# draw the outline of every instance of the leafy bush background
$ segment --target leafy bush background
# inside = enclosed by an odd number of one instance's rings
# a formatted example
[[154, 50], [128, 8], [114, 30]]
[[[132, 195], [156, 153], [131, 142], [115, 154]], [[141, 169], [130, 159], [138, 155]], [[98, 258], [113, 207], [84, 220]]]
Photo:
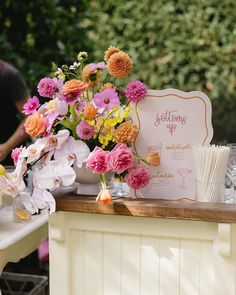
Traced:
[[88, 50], [97, 61], [101, 60], [104, 50], [111, 44], [118, 46], [129, 53], [134, 61], [134, 68], [132, 78], [138, 78], [145, 82], [151, 89], [177, 88], [185, 91], [200, 90], [206, 93], [212, 101], [213, 109], [214, 141], [219, 142], [236, 142], [236, 25], [236, 0], [153, 0], [135, 1], [95, 0], [87, 1], [69, 0], [65, 1], [53, 0], [44, 1], [40, 0], [20, 2], [4, 0], [0, 12], [0, 24], [3, 30], [0, 34], [0, 57], [14, 62], [23, 71], [32, 89], [37, 83], [38, 79], [50, 71], [50, 64], [54, 60], [58, 65], [72, 60], [80, 50]]

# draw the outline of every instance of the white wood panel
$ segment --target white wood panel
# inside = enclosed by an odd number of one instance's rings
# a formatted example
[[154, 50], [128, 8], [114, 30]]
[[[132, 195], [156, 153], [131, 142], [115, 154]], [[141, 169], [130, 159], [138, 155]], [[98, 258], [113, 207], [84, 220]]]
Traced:
[[74, 230], [70, 232], [71, 247], [70, 250], [70, 260], [71, 282], [71, 295], [83, 295], [84, 293], [84, 250], [84, 245], [85, 233], [82, 231], [74, 231]]
[[124, 235], [122, 239], [122, 291], [121, 295], [140, 295], [140, 236], [130, 235], [131, 236], [125, 235]]
[[[180, 252], [180, 240], [176, 239], [161, 239], [160, 242], [160, 295], [179, 295], [179, 272]], [[191, 295], [193, 294], [189, 294], [187, 295]]]
[[84, 259], [84, 295], [102, 295], [103, 293], [102, 284], [103, 280], [102, 265], [102, 248], [103, 234], [98, 232], [85, 232], [84, 249], [85, 256]]
[[160, 263], [159, 259], [160, 255], [160, 244], [159, 246], [160, 241], [158, 238], [143, 236], [141, 238], [141, 294], [144, 295], [159, 295], [159, 276], [160, 274], [159, 269]]
[[201, 295], [205, 295], [214, 294], [213, 291], [213, 281], [214, 277], [213, 260], [213, 242], [203, 241], [201, 243], [201, 253], [200, 272], [200, 293]]
[[214, 295], [235, 295], [236, 293], [236, 268], [235, 270], [236, 265], [234, 260], [233, 260], [229, 257], [224, 257], [219, 254], [215, 252], [213, 256], [214, 258]]
[[180, 295], [198, 295], [199, 293], [200, 266], [201, 258], [200, 254], [201, 248], [201, 243], [200, 241], [192, 240], [181, 240], [180, 247], [181, 247], [180, 254]]
[[120, 295], [121, 293], [121, 235], [115, 234], [111, 234], [107, 233], [103, 235], [103, 295]]

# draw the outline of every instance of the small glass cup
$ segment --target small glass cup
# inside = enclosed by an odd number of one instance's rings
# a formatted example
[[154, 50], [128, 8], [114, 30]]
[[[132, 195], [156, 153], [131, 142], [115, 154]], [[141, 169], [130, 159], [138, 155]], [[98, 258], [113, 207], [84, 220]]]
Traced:
[[25, 222], [31, 220], [31, 216], [30, 212], [28, 212], [23, 204], [22, 200], [20, 196], [18, 196], [14, 198], [12, 203], [13, 207], [13, 218], [14, 222]]
[[111, 192], [113, 197], [124, 197], [129, 195], [129, 190], [124, 188], [124, 184], [122, 180], [122, 177], [120, 175], [116, 176], [114, 175], [111, 180], [112, 184], [111, 188], [112, 186]]

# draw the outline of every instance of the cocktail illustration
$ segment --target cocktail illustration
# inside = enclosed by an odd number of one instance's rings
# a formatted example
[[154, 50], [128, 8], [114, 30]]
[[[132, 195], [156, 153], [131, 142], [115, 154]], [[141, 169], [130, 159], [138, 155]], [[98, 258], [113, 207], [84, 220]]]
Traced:
[[153, 152], [158, 152], [160, 157], [161, 157], [161, 155], [162, 143], [160, 142], [154, 145], [148, 146], [148, 153]]
[[181, 177], [181, 185], [179, 186], [181, 189], [185, 189], [187, 188], [186, 183], [186, 178], [192, 171], [191, 169], [185, 168], [180, 168], [182, 169], [178, 169], [177, 171]]

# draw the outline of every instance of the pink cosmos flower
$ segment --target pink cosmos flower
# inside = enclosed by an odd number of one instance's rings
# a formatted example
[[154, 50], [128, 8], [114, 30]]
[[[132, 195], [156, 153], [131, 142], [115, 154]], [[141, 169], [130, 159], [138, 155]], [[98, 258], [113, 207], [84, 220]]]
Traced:
[[40, 105], [39, 100], [37, 96], [33, 96], [33, 97], [28, 99], [27, 103], [25, 103], [23, 107], [23, 111], [22, 111], [25, 115], [29, 115], [35, 113], [38, 108]]
[[75, 93], [76, 94], [65, 95], [61, 94], [63, 95], [60, 95], [59, 99], [66, 102], [68, 104], [72, 104], [79, 96], [79, 95]]
[[133, 156], [131, 148], [128, 148], [126, 144], [122, 143], [118, 143], [115, 147], [108, 155], [108, 159], [109, 167], [114, 171], [119, 174], [132, 167], [133, 165]]
[[106, 64], [104, 62], [100, 62], [96, 64], [95, 63], [91, 63], [89, 66], [89, 67], [91, 71], [100, 70], [104, 70], [102, 69], [106, 68]]
[[149, 169], [143, 165], [142, 164], [138, 164], [129, 170], [128, 174], [125, 176], [125, 180], [130, 187], [134, 189], [139, 189], [145, 187], [149, 182], [151, 178], [151, 174]]
[[142, 100], [145, 96], [147, 92], [147, 88], [146, 87], [141, 81], [137, 80], [134, 80], [129, 83], [128, 84], [125, 92], [128, 99], [134, 102], [138, 102]]
[[109, 168], [108, 167], [107, 156], [108, 152], [103, 150], [100, 147], [96, 147], [89, 155], [87, 160], [86, 161], [86, 167], [92, 170], [93, 173], [102, 174], [107, 172]]
[[46, 97], [53, 98], [56, 93], [58, 89], [57, 84], [54, 79], [52, 79], [47, 77], [42, 79], [41, 79], [37, 87], [38, 91], [41, 96]]
[[18, 161], [19, 157], [19, 156], [21, 153], [23, 149], [23, 148], [21, 145], [20, 147], [13, 149], [11, 153], [11, 158], [13, 159], [14, 165], [16, 165]]
[[84, 140], [87, 140], [92, 138], [94, 134], [94, 127], [90, 125], [85, 121], [83, 121], [79, 123], [76, 127], [76, 132], [79, 137]]
[[120, 105], [120, 101], [117, 92], [113, 89], [107, 89], [103, 91], [95, 94], [94, 97], [94, 101], [95, 105], [101, 108], [104, 108], [104, 110], [110, 110], [116, 105]]

